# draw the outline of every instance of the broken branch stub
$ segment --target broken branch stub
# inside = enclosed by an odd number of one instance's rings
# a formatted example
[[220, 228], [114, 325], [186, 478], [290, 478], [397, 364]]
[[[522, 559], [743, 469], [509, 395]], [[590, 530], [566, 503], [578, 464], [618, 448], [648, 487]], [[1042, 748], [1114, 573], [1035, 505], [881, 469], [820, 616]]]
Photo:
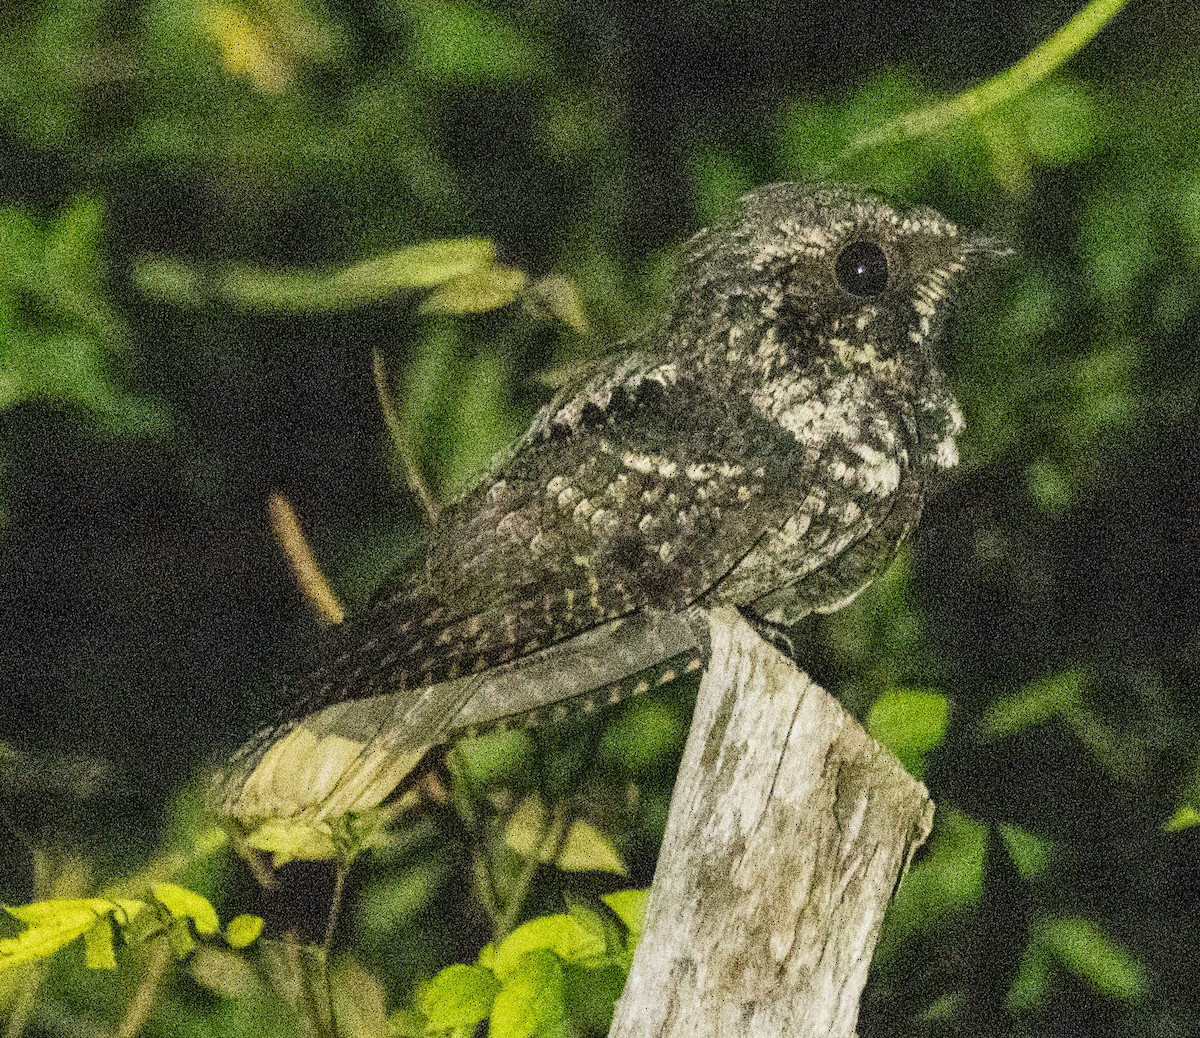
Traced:
[[610, 1031], [610, 1038], [847, 1038], [855, 1034], [860, 999], [885, 910], [904, 867], [930, 830], [934, 808], [927, 791], [827, 693], [759, 637], [735, 612], [717, 609], [711, 619], [712, 659], [700, 687], [695, 716], [676, 784], [642, 938]]

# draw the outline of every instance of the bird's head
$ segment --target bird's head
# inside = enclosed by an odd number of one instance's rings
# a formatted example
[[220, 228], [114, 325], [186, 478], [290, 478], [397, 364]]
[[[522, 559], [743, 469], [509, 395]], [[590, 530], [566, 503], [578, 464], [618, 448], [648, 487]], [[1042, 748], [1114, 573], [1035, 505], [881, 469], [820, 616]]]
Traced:
[[776, 183], [744, 195], [725, 220], [697, 234], [688, 244], [672, 305], [671, 335], [678, 348], [706, 352], [714, 362], [742, 372], [747, 364], [768, 379], [781, 369], [873, 368], [885, 376], [906, 369], [921, 378], [930, 363], [930, 348], [966, 274], [978, 267], [978, 258], [1005, 253], [993, 240], [971, 236], [929, 207], [899, 207], [873, 194], [856, 189]]

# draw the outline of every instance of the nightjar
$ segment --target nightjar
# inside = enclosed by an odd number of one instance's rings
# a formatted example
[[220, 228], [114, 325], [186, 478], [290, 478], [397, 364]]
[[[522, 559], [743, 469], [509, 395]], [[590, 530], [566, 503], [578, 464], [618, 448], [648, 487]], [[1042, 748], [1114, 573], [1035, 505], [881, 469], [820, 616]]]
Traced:
[[961, 413], [930, 351], [957, 290], [996, 249], [990, 240], [970, 236], [929, 208], [901, 208], [861, 190], [778, 183], [741, 197], [726, 220], [690, 239], [667, 308], [653, 326], [590, 366], [536, 415], [524, 436], [494, 460], [477, 484], [439, 516], [417, 567], [388, 581], [361, 615], [329, 633], [321, 664], [293, 681], [294, 706], [240, 750], [212, 785], [211, 807], [248, 828], [275, 818], [319, 824], [376, 805], [400, 786], [431, 747], [491, 726], [589, 711], [704, 665], [706, 606], [729, 603], [765, 630], [845, 606], [884, 569], [917, 520], [933, 474], [955, 464]]

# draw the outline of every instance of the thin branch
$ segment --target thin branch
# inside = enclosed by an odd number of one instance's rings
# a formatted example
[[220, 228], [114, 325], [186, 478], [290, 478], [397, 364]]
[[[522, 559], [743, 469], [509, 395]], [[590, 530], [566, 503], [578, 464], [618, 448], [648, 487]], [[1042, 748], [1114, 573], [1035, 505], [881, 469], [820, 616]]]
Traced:
[[[327, 952], [321, 948], [289, 942], [293, 951], [293, 964], [299, 983], [299, 1001], [308, 1022], [317, 1038], [338, 1038], [336, 1015], [334, 1011]], [[313, 962], [306, 962], [306, 958], [315, 961], [316, 969], [312, 968]], [[323, 988], [324, 1000], [322, 1000], [318, 987]]]
[[[330, 962], [330, 954], [329, 945], [332, 941], [333, 931], [336, 926], [337, 916], [336, 908], [340, 903], [341, 894], [339, 885], [339, 889], [335, 895], [335, 902], [330, 915], [329, 926], [326, 936], [326, 943], [322, 950], [322, 976], [329, 1019], [330, 1038], [340, 1038], [337, 1009], [333, 988], [333, 980]], [[339, 866], [339, 877], [344, 881], [345, 869]]]
[[518, 877], [515, 887], [495, 925], [495, 941], [499, 942], [515, 928], [524, 906], [530, 884], [542, 862], [554, 862], [560, 853], [570, 828], [565, 801], [560, 801], [554, 806], [548, 826], [534, 854], [526, 860]]
[[380, 350], [375, 348], [372, 355], [374, 382], [379, 405], [394, 450], [401, 463], [408, 486], [420, 501], [430, 523], [436, 522], [440, 506], [427, 483], [417, 461], [403, 423], [396, 409], [385, 361]]
[[921, 108], [892, 120], [851, 144], [839, 157], [842, 161], [884, 143], [933, 135], [953, 125], [969, 121], [1013, 99], [1056, 70], [1092, 40], [1128, 2], [1128, 0], [1092, 0], [1087, 6], [1055, 33], [1013, 65], [988, 80], [953, 97]]
[[495, 888], [495, 883], [490, 864], [482, 848], [471, 835], [467, 837], [472, 863], [472, 873], [476, 894], [492, 925], [494, 937], [499, 933], [501, 919], [503, 914]]
[[142, 978], [127, 1007], [124, 1015], [114, 1034], [114, 1038], [134, 1038], [141, 1030], [147, 1020], [157, 998], [158, 992], [171, 960], [170, 945], [165, 936], [151, 943], [150, 955]]
[[38, 963], [27, 967], [28, 972], [19, 987], [11, 1006], [8, 1020], [4, 1032], [4, 1038], [20, 1038], [38, 1003], [39, 990], [46, 977], [48, 970], [44, 964]]
[[332, 624], [341, 624], [345, 618], [345, 611], [317, 562], [297, 517], [289, 502], [279, 492], [272, 492], [268, 498], [268, 509], [273, 533], [285, 554], [301, 591], [322, 618]]
[[348, 867], [343, 861], [337, 861], [336, 867], [335, 883], [322, 946], [328, 956], [338, 924], [345, 889]]

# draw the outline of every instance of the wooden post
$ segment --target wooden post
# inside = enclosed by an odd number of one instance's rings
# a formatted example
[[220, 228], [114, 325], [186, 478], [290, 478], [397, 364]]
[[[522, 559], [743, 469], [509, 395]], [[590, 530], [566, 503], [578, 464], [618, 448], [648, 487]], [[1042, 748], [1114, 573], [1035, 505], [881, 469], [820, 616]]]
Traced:
[[854, 1038], [860, 999], [885, 910], [904, 867], [930, 830], [934, 808], [926, 790], [835, 701], [730, 610], [717, 610], [711, 621], [712, 661], [702, 681], [694, 719], [677, 780], [642, 937], [608, 1038]]

